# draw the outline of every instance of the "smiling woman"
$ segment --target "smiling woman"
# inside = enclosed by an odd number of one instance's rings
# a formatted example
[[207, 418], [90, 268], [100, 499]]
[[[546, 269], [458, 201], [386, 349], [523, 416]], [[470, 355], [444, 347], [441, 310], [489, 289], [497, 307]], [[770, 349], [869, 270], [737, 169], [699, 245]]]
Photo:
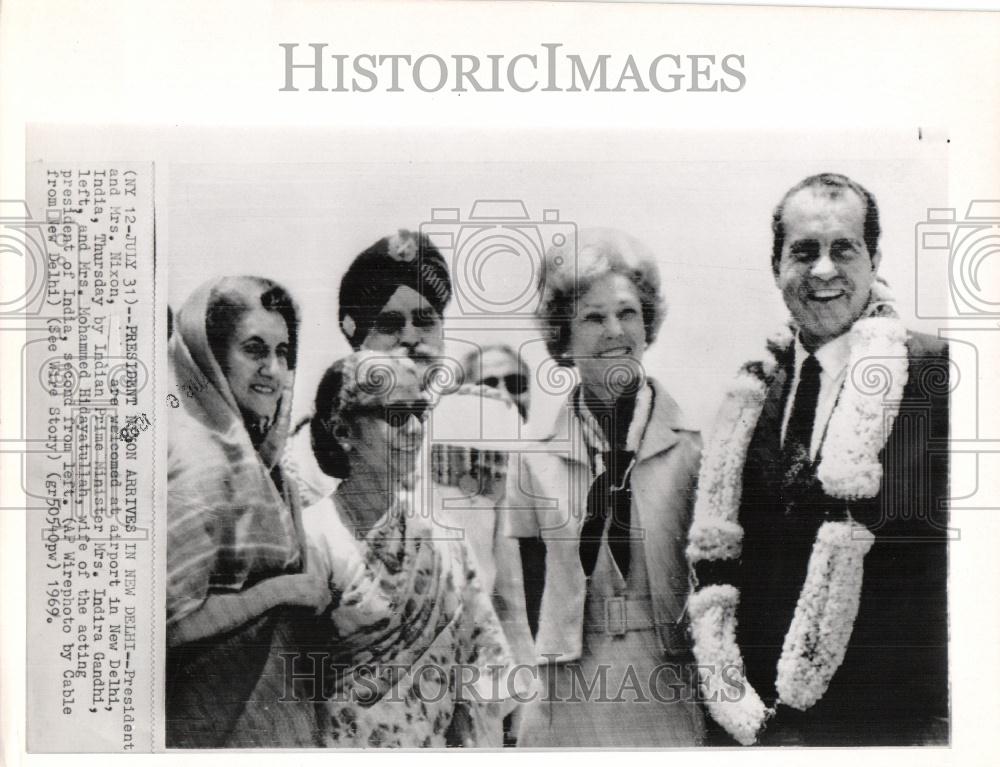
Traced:
[[293, 646], [295, 629], [330, 602], [324, 582], [304, 573], [297, 494], [278, 464], [288, 428], [292, 371], [296, 362], [298, 312], [287, 291], [269, 280], [254, 277], [228, 277], [206, 283], [192, 294], [177, 314], [177, 327], [169, 343], [171, 389], [200, 383], [193, 396], [176, 397], [183, 406], [169, 410], [168, 477], [166, 743], [168, 747], [311, 746], [316, 718], [308, 704], [281, 704], [281, 651]]
[[311, 422], [312, 445], [320, 467], [343, 480], [334, 493], [305, 509], [303, 516], [309, 551], [309, 569], [329, 584], [333, 602], [306, 655], [319, 678], [301, 678], [302, 696], [322, 688], [323, 703], [317, 706], [319, 741], [329, 747], [387, 747], [500, 746], [503, 708], [518, 691], [511, 688], [509, 651], [499, 620], [481, 583], [475, 560], [460, 538], [445, 539], [425, 505], [428, 496], [420, 490], [420, 459], [430, 399], [423, 387], [422, 369], [400, 349], [384, 353], [363, 350], [337, 362], [325, 374], [316, 395], [316, 413]]
[[[687, 578], [683, 550], [700, 450], [700, 436], [685, 426], [678, 407], [664, 388], [644, 374], [642, 362], [646, 348], [655, 338], [664, 314], [657, 260], [643, 244], [619, 230], [580, 230], [577, 240], [550, 249], [545, 256], [539, 319], [548, 330], [548, 352], [563, 365], [577, 367], [582, 384], [569, 395], [551, 428], [537, 430], [546, 449], [522, 456], [519, 472], [509, 476], [504, 508], [509, 534], [520, 538], [528, 604], [541, 606], [535, 645], [546, 692], [525, 711], [517, 743], [528, 747], [695, 746], [701, 743], [705, 726], [698, 706], [683, 617]], [[604, 691], [627, 689], [636, 693], [609, 706]], [[560, 498], [555, 506], [538, 499]]]
[[276, 416], [278, 406], [295, 365], [294, 349], [297, 341], [297, 324], [291, 298], [283, 288], [261, 279], [261, 294], [258, 301], [247, 301], [245, 296], [232, 288], [217, 287], [211, 294], [205, 322], [209, 345], [221, 369], [252, 438], [257, 443], [268, 431]]

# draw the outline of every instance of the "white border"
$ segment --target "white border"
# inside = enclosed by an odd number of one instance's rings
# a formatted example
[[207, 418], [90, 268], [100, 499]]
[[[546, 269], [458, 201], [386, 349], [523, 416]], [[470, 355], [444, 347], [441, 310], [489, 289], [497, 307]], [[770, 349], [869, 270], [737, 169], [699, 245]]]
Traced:
[[[29, 123], [103, 123], [356, 126], [369, 128], [437, 125], [584, 128], [676, 127], [696, 130], [783, 127], [802, 129], [914, 125], [947, 126], [952, 140], [951, 201], [960, 208], [971, 198], [1000, 197], [1000, 107], [1000, 16], [994, 13], [964, 14], [678, 6], [516, 3], [418, 3], [218, 2], [107, 2], [7, 0], [0, 12], [0, 112], [2, 116], [1, 197], [21, 198], [25, 127]], [[678, 49], [684, 52], [743, 50], [751, 78], [744, 92], [728, 95], [679, 94], [677, 98], [615, 97], [611, 104], [590, 97], [540, 98], [510, 94], [476, 103], [417, 93], [398, 98], [371, 95], [330, 98], [277, 93], [276, 43], [283, 41], [329, 40], [351, 50], [502, 51], [553, 39], [571, 40], [582, 50]], [[915, 752], [809, 752], [809, 761], [928, 764], [989, 764], [997, 744], [1000, 627], [991, 588], [1000, 578], [993, 542], [1000, 539], [1000, 527], [994, 518], [968, 519], [976, 534], [963, 537], [964, 554], [952, 570], [953, 625], [966, 628], [952, 663], [956, 718], [953, 749]], [[7, 760], [31, 765], [104, 763], [107, 758], [23, 755], [23, 555], [23, 524], [5, 511], [0, 521], [2, 602], [2, 737]], [[172, 756], [171, 760], [273, 765], [274, 755]], [[733, 758], [731, 753], [644, 754], [640, 760], [699, 762]], [[0, 422], [16, 423], [19, 412], [17, 389], [5, 376]], [[760, 763], [802, 763], [802, 753], [752, 753], [738, 758]], [[17, 483], [4, 456], [4, 505], [16, 505]], [[19, 342], [8, 334], [0, 338], [4, 370], [16, 358]], [[295, 761], [345, 757], [340, 754], [295, 755]], [[439, 757], [422, 754], [403, 757], [418, 762]], [[563, 758], [609, 759], [610, 755], [573, 756]], [[3, 279], [19, 279], [7, 264]], [[394, 758], [366, 754], [365, 760]]]

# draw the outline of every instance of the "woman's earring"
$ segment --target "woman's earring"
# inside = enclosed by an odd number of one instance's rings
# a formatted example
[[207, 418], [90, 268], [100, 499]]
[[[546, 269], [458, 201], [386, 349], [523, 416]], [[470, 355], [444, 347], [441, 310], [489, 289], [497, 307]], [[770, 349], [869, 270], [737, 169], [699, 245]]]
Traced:
[[340, 324], [342, 330], [348, 339], [353, 340], [357, 327], [353, 318], [349, 315], [345, 315]]
[[352, 449], [349, 439], [349, 430], [344, 425], [340, 424], [334, 428], [334, 435], [342, 449], [346, 453], [350, 453]]

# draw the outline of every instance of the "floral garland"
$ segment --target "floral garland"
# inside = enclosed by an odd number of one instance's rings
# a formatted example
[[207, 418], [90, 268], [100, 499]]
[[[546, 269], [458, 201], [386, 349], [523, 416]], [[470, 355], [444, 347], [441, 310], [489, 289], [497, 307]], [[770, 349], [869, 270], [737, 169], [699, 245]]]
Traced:
[[[879, 457], [900, 404], [907, 377], [906, 331], [892, 307], [892, 298], [885, 283], [876, 282], [865, 314], [849, 331], [848, 375], [861, 371], [862, 379], [845, 386], [830, 417], [817, 476], [827, 495], [849, 501], [876, 496], [883, 472]], [[874, 535], [848, 515], [845, 520], [824, 522], [819, 530], [809, 560], [807, 572], [776, 670], [777, 703], [806, 711], [822, 697], [846, 653], [860, 601], [863, 578], [863, 559], [874, 543]], [[742, 488], [742, 475], [748, 448], [779, 363], [777, 357], [790, 353], [795, 331], [789, 326], [768, 341], [768, 352], [762, 361], [745, 364], [727, 393], [714, 428], [705, 446], [687, 554], [692, 567], [700, 561], [737, 561], [742, 551], [743, 530], [738, 520]], [[742, 655], [735, 639], [740, 591], [730, 584], [712, 584], [693, 592], [688, 604], [693, 645], [708, 708], [713, 718], [741, 744], [753, 744], [776, 709], [767, 707], [743, 675]]]

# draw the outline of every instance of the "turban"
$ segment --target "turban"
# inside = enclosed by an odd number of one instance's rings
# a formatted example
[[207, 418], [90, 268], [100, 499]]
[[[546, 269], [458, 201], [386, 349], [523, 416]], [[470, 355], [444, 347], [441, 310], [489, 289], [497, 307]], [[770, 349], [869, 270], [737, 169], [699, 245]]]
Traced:
[[380, 311], [400, 287], [409, 287], [422, 295], [441, 316], [451, 297], [451, 283], [447, 263], [442, 255], [426, 236], [400, 229], [397, 234], [379, 240], [355, 258], [341, 281], [339, 297], [339, 319], [342, 332], [355, 350], [359, 349], [370, 331]]

